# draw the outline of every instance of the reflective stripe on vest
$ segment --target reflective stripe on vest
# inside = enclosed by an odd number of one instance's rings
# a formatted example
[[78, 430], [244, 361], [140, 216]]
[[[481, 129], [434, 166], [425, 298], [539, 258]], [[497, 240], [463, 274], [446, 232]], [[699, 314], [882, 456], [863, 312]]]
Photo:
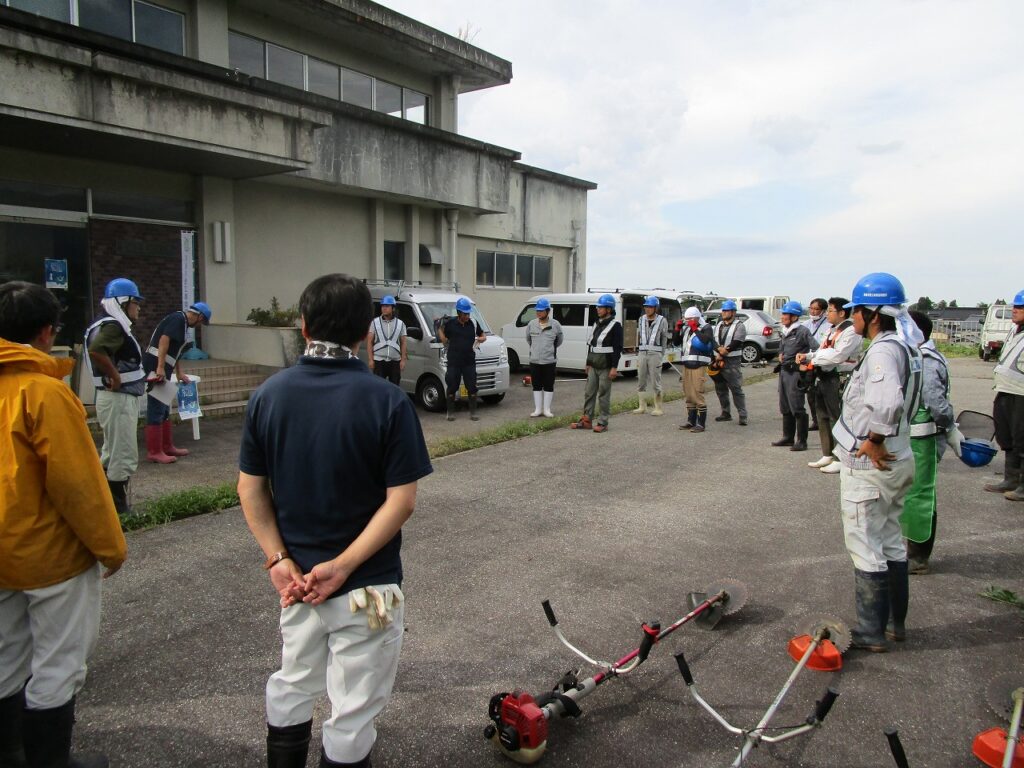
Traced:
[[[605, 340], [614, 326], [618, 324], [618, 321], [613, 319], [609, 322], [601, 333], [597, 337], [593, 346], [590, 347], [591, 352], [601, 354], [611, 354], [615, 352], [613, 347], [604, 345]], [[591, 335], [591, 339], [594, 340], [594, 333], [598, 327], [595, 323], [594, 330]]]
[[399, 330], [401, 321], [396, 318], [392, 318], [393, 329], [390, 337], [385, 333], [382, 317], [378, 317], [373, 320], [374, 332], [374, 343], [373, 352], [376, 353], [391, 347], [400, 357], [401, 351]]
[[[886, 439], [899, 436], [904, 423], [909, 423], [918, 410], [921, 396], [923, 367], [920, 351], [907, 345], [895, 335], [881, 340], [877, 343], [897, 343], [906, 356], [906, 370], [901, 384], [904, 394], [904, 410], [896, 430], [892, 435], [887, 435]], [[868, 435], [854, 435], [841, 412], [833, 433], [838, 444], [850, 453], [856, 452]], [[866, 352], [853, 371], [860, 369], [867, 357]]]
[[[128, 394], [142, 395], [146, 389], [142, 382], [146, 376], [142, 363], [142, 351], [138, 342], [131, 333], [126, 333], [127, 338], [134, 345], [138, 360], [137, 365], [125, 360], [113, 360], [120, 376], [122, 386], [121, 390]], [[106, 316], [96, 321], [86, 329], [84, 336], [85, 346], [85, 357], [92, 380], [97, 389], [108, 389], [107, 385], [104, 381], [102, 375], [98, 375], [94, 369], [92, 359], [88, 349], [91, 337], [96, 333], [101, 326], [107, 323], [118, 323], [117, 319], [110, 316]], [[127, 384], [137, 384], [133, 387], [123, 387]]]
[[[165, 354], [165, 366], [168, 365], [172, 367], [176, 364], [176, 357], [169, 354]], [[159, 349], [155, 347], [151, 346], [147, 348], [146, 352], [154, 356], [159, 360]]]
[[[718, 337], [719, 345], [728, 347], [732, 342], [740, 324], [734, 318], [733, 322], [727, 325], [727, 331], [724, 339]], [[738, 357], [742, 355], [742, 349], [728, 351], [726, 357]], [[716, 334], [724, 325], [724, 323], [719, 325], [716, 330]]]
[[667, 322], [662, 315], [656, 314], [652, 323], [648, 323], [646, 315], [641, 318], [639, 324], [639, 333], [640, 337], [639, 341], [638, 350], [643, 351], [659, 352], [663, 351], [663, 346], [651, 343], [651, 340], [657, 338], [663, 323]]
[[1020, 332], [1012, 327], [1003, 346], [998, 363], [994, 369], [994, 373], [1002, 375], [1016, 382], [1024, 384], [1024, 373], [1022, 369], [1024, 353], [1024, 332]]
[[696, 337], [696, 333], [686, 325], [682, 345], [683, 353], [680, 359], [681, 362], [696, 362], [706, 365], [711, 363], [711, 357], [709, 353], [698, 353], [691, 351], [693, 341]]

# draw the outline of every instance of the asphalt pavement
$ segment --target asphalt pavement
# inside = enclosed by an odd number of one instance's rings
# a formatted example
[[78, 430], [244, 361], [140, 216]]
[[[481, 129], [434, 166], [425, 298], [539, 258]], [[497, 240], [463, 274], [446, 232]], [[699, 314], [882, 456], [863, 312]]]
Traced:
[[[639, 644], [642, 621], [671, 622], [686, 613], [685, 596], [728, 576], [748, 585], [748, 603], [711, 632], [687, 625], [658, 645], [638, 671], [603, 685], [582, 702], [581, 718], [552, 722], [544, 765], [593, 767], [729, 765], [740, 742], [691, 701], [671, 655], [684, 648], [700, 692], [738, 726], [753, 727], [794, 667], [785, 647], [807, 618], [829, 613], [853, 621], [853, 568], [843, 546], [838, 509], [838, 479], [805, 467], [819, 452], [796, 452], [769, 447], [781, 430], [774, 379], [749, 386], [750, 427], [710, 422], [703, 436], [680, 432], [682, 402], [670, 404], [665, 417], [618, 415], [604, 435], [563, 429], [438, 460], [433, 475], [421, 482], [416, 513], [403, 531], [407, 630], [393, 699], [378, 721], [377, 767], [511, 766], [482, 735], [491, 694], [520, 688], [537, 694], [552, 687], [567, 670], [586, 665], [559, 644], [544, 616], [540, 601], [550, 599], [566, 636], [599, 659], [614, 660]], [[263, 558], [237, 509], [129, 534], [129, 561], [105, 586], [102, 632], [79, 703], [77, 745], [107, 750], [115, 767], [264, 765], [263, 686], [279, 660], [276, 598], [260, 566]], [[912, 766], [974, 766], [970, 743], [976, 733], [1001, 723], [985, 703], [985, 687], [996, 673], [1020, 670], [1024, 653], [1024, 611], [979, 596], [991, 584], [1024, 594], [1024, 506], [980, 490], [1002, 463], [973, 471], [948, 454], [939, 469], [939, 525], [932, 575], [912, 577], [907, 642], [882, 655], [849, 653], [841, 673], [804, 672], [773, 721], [780, 726], [802, 722], [829, 684], [842, 692], [820, 731], [783, 744], [754, 751], [749, 766], [892, 766], [882, 729], [898, 726]], [[990, 409], [990, 367], [974, 360], [953, 361], [956, 408]], [[323, 704], [317, 708], [309, 766], [314, 764]]]

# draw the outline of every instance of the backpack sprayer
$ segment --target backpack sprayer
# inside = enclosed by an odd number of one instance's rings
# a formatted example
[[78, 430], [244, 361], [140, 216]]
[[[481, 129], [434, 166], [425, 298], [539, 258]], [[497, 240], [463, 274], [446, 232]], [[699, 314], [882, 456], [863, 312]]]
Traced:
[[746, 602], [746, 587], [737, 581], [723, 580], [708, 587], [705, 592], [690, 592], [687, 597], [690, 612], [674, 623], [663, 629], [657, 620], [642, 624], [641, 644], [614, 663], [596, 660], [568, 642], [558, 626], [558, 621], [548, 599], [542, 603], [547, 619], [561, 643], [585, 661], [602, 670], [583, 680], [579, 679], [580, 669], [566, 673], [551, 690], [534, 697], [521, 690], [499, 693], [491, 697], [487, 715], [492, 722], [484, 730], [484, 734], [504, 755], [521, 764], [532, 764], [542, 757], [547, 747], [548, 721], [556, 717], [579, 717], [582, 713], [578, 702], [591, 693], [602, 683], [633, 671], [646, 660], [654, 644], [692, 620], [696, 620], [699, 625], [711, 630], [724, 616], [736, 613]]
[[[697, 703], [713, 716], [717, 722], [730, 732], [744, 737], [740, 752], [732, 764], [733, 768], [743, 765], [750, 753], [761, 743], [778, 743], [812, 731], [821, 725], [839, 694], [835, 687], [829, 686], [822, 698], [816, 702], [814, 710], [801, 725], [773, 729], [769, 723], [799, 674], [805, 667], [813, 670], [837, 672], [842, 666], [841, 654], [849, 647], [851, 639], [850, 632], [840, 620], [830, 617], [822, 617], [808, 621], [806, 632], [791, 639], [789, 643], [788, 652], [797, 665], [757, 725], [749, 730], [734, 726], [698, 694], [694, 685], [694, 680], [682, 650], [675, 656], [677, 664], [691, 695]], [[782, 730], [777, 736], [766, 735], [767, 730]]]

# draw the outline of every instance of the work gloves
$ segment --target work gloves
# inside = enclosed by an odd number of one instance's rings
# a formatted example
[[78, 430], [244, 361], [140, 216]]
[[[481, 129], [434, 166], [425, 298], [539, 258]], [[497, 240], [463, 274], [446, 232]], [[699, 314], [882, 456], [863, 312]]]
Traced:
[[958, 430], [958, 426], [955, 422], [946, 432], [946, 440], [948, 445], [954, 452], [957, 457], [961, 457], [962, 452], [961, 443], [964, 439], [963, 434]]
[[385, 586], [381, 592], [373, 587], [369, 587], [352, 590], [349, 594], [350, 611], [354, 614], [362, 611], [366, 611], [368, 624], [370, 630], [380, 630], [385, 628], [393, 622], [392, 610], [404, 601], [404, 596], [400, 588], [396, 585]]

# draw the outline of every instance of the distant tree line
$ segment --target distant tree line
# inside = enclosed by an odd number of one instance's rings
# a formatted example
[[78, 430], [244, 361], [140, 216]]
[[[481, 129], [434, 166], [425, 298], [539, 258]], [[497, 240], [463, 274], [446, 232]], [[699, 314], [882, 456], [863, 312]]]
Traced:
[[[941, 310], [949, 308], [959, 308], [958, 302], [954, 299], [949, 301], [941, 300], [934, 302], [927, 296], [922, 296], [915, 303], [910, 306], [910, 309], [925, 312], [933, 310]], [[984, 314], [990, 305], [985, 302], [979, 302], [975, 305]], [[1002, 299], [998, 299], [993, 303], [997, 305], [1005, 305], [1006, 301]]]

